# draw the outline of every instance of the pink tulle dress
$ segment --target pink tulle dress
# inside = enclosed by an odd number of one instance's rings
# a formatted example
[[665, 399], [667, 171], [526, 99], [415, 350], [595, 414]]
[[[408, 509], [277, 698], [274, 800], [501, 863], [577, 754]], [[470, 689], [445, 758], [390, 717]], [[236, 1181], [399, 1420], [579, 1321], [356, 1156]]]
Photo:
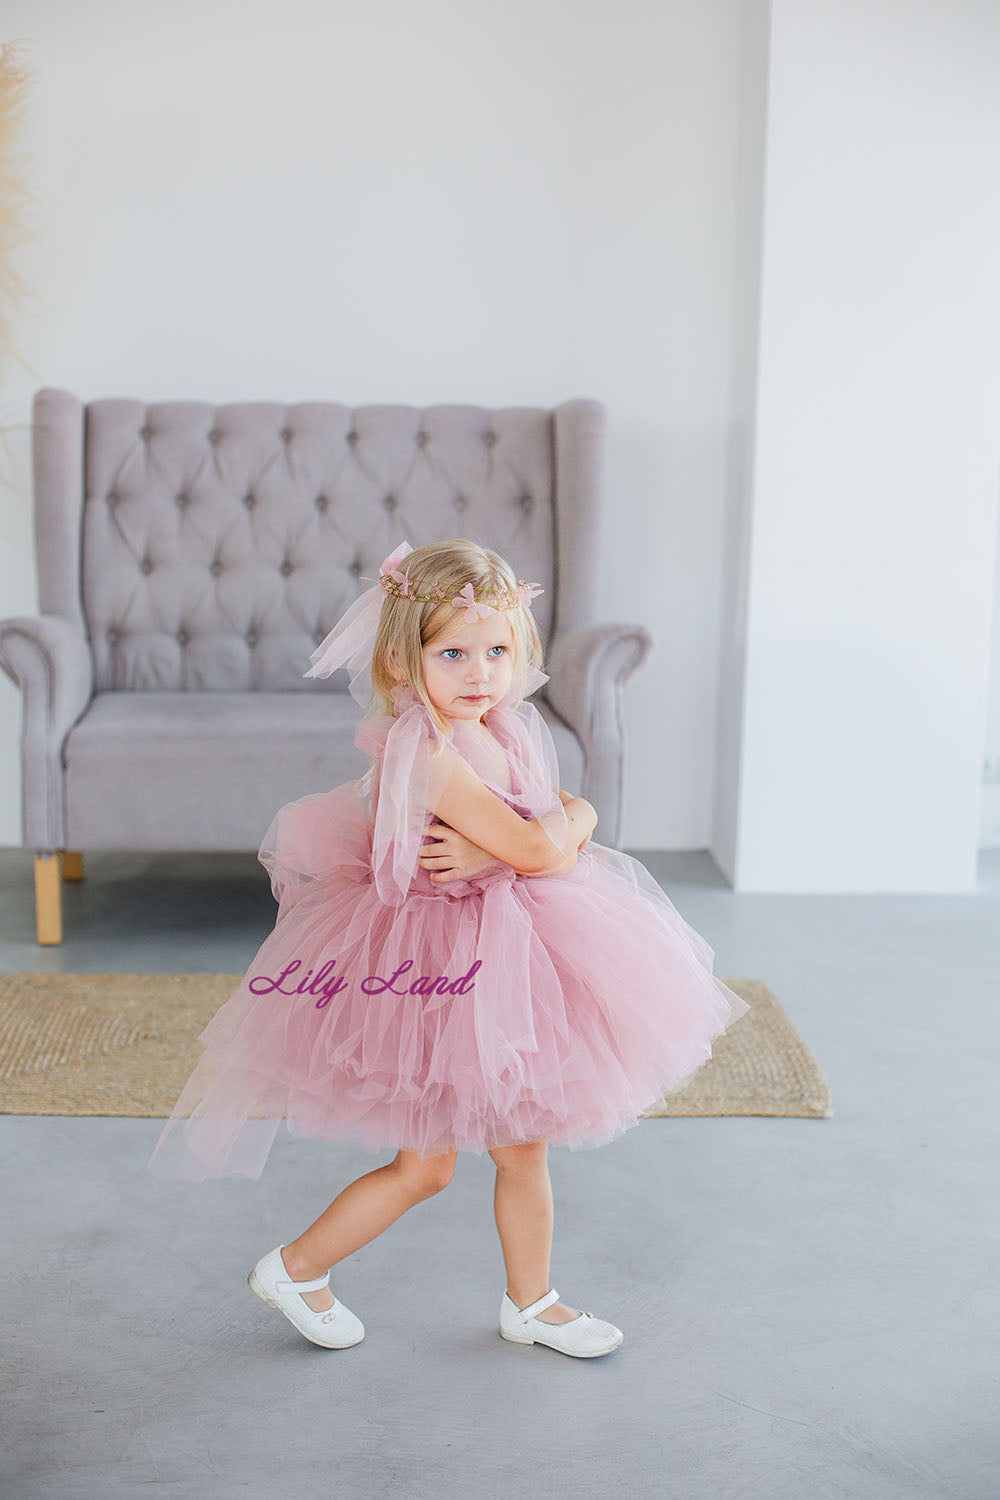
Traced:
[[395, 715], [362, 719], [355, 741], [374, 761], [364, 777], [280, 807], [258, 849], [279, 906], [276, 922], [238, 987], [199, 1034], [204, 1048], [148, 1160], [152, 1175], [199, 1180], [235, 1175], [259, 1178], [282, 1118], [292, 1136], [355, 1142], [371, 1151], [406, 1148], [428, 1155], [454, 1148], [476, 1152], [538, 1138], [573, 1149], [600, 1146], [638, 1123], [641, 1112], [688, 1080], [711, 1055], [711, 1043], [750, 1006], [713, 974], [713, 950], [686, 922], [640, 862], [591, 840], [567, 873], [524, 877], [499, 859], [474, 877], [437, 883], [417, 861], [433, 808], [457, 754], [522, 817], [536, 817], [554, 839], [565, 826], [555, 746], [545, 721], [530, 701], [489, 709], [481, 727], [458, 721], [444, 750], [430, 714], [410, 687], [395, 689]]

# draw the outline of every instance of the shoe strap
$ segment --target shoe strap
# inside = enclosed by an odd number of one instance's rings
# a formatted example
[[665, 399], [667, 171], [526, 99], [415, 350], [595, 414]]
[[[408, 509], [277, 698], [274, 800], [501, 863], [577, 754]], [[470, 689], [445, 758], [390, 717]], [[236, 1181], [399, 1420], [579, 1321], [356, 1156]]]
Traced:
[[288, 1288], [300, 1293], [322, 1289], [328, 1285], [330, 1274], [329, 1268], [322, 1276], [304, 1281], [294, 1281], [289, 1278], [276, 1278], [276, 1286], [282, 1290]]
[[559, 1292], [552, 1287], [543, 1296], [524, 1308], [518, 1310], [519, 1317], [525, 1321], [559, 1300]]

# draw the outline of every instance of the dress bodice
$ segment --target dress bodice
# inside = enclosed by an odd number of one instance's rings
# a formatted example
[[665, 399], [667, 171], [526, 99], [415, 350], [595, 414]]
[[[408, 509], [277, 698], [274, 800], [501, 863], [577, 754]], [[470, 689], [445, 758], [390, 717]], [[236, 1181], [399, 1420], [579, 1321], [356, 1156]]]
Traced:
[[412, 689], [394, 691], [396, 714], [374, 716], [361, 722], [355, 741], [375, 762], [358, 785], [370, 808], [372, 869], [381, 897], [392, 905], [416, 890], [461, 895], [475, 883], [517, 878], [511, 866], [499, 860], [478, 875], [452, 882], [430, 883], [428, 871], [417, 863], [437, 800], [448, 776], [448, 760], [437, 753], [440, 740], [446, 740], [451, 754], [461, 756], [481, 782], [523, 819], [544, 818], [547, 832], [558, 835], [565, 815], [556, 792], [558, 765], [540, 714], [529, 704], [516, 711], [497, 704], [486, 712], [481, 721], [452, 720], [445, 735], [424, 704], [413, 702]]

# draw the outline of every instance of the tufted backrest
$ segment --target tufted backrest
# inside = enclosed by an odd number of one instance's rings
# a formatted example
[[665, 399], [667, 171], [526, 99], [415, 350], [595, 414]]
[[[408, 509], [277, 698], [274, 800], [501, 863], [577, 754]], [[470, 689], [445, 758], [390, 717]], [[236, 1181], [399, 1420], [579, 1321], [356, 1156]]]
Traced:
[[[309, 655], [400, 539], [414, 546], [463, 534], [508, 556], [518, 576], [544, 584], [531, 607], [543, 640], [583, 618], [597, 578], [576, 576], [565, 600], [557, 598], [559, 511], [596, 530], [603, 406], [583, 399], [549, 409], [436, 406], [240, 403], [218, 406], [192, 401], [95, 400], [84, 407], [69, 391], [39, 391], [35, 401], [36, 529], [41, 609], [82, 622], [92, 645], [96, 690], [346, 690], [344, 669], [325, 680], [304, 679]], [[581, 570], [595, 574], [597, 562], [583, 547], [577, 554]]]

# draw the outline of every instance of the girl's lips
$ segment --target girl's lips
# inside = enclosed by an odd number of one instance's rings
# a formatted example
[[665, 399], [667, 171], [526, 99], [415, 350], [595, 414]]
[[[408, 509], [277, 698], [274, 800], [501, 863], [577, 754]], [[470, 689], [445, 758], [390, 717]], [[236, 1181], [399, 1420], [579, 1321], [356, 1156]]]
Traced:
[[490, 695], [483, 694], [478, 695], [462, 695], [462, 701], [480, 702], [485, 700]]

